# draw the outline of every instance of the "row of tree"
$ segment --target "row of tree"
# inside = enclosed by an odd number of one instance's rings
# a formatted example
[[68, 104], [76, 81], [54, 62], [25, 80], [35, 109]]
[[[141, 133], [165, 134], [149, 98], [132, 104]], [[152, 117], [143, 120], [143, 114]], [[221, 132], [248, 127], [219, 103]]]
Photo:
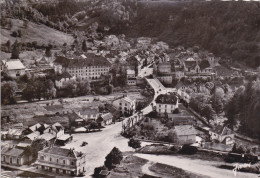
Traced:
[[239, 123], [240, 127], [239, 126], [239, 131], [244, 134], [249, 135], [247, 136], [254, 137], [260, 139], [260, 111], [260, 80], [258, 79], [254, 81], [250, 81], [244, 86], [239, 87], [232, 98], [231, 99], [227, 104], [225, 108], [225, 112], [228, 119], [227, 122], [228, 126], [232, 129]]

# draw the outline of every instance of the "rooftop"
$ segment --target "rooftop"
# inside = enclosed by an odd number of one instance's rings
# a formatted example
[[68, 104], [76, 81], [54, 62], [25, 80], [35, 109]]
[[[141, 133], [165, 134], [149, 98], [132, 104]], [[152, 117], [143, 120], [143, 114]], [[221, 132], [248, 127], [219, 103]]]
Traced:
[[45, 153], [56, 155], [67, 157], [74, 158], [81, 157], [83, 154], [80, 152], [78, 152], [72, 149], [69, 149], [57, 147], [50, 147], [46, 148], [38, 152]]
[[61, 56], [57, 56], [54, 62], [54, 63], [62, 65], [64, 67], [78, 67], [95, 66], [109, 66], [111, 65], [109, 61], [104, 57], [102, 56], [98, 56], [92, 53], [88, 53], [84, 55], [87, 58], [78, 57], [78, 56], [74, 58], [69, 58]]
[[231, 130], [226, 127], [220, 126], [222, 125], [218, 125], [212, 129], [211, 130], [211, 131], [220, 135], [229, 135], [233, 133]]
[[25, 69], [25, 67], [19, 59], [14, 59], [16, 60], [11, 60], [7, 61], [3, 60], [3, 64], [7, 67], [7, 70], [14, 70]]
[[178, 125], [180, 126], [175, 126], [174, 131], [175, 129], [175, 131], [178, 136], [187, 135], [196, 135], [197, 133], [194, 127], [190, 125]]
[[195, 68], [196, 64], [197, 64], [195, 60], [190, 61], [192, 60], [186, 60], [185, 62], [184, 60], [184, 65], [185, 63], [186, 68], [190, 68], [191, 69]]
[[127, 75], [135, 75], [135, 71], [133, 70], [128, 69], [127, 71]]
[[99, 113], [98, 109], [86, 108], [83, 109], [79, 111], [80, 115], [95, 115]]
[[111, 113], [107, 113], [105, 114], [104, 114], [100, 117], [102, 117], [104, 121], [111, 119], [113, 119], [113, 115]]
[[157, 97], [155, 101], [157, 102], [155, 103], [166, 104], [176, 104], [178, 100], [178, 98], [175, 93], [169, 93], [167, 94], [162, 94]]
[[14, 148], [10, 148], [8, 149], [2, 150], [1, 154], [15, 156], [13, 157], [21, 156], [24, 152], [24, 150], [22, 149]]
[[59, 81], [63, 78], [72, 78], [72, 76], [67, 72], [65, 72], [61, 74], [57, 76], [56, 75], [56, 80]]

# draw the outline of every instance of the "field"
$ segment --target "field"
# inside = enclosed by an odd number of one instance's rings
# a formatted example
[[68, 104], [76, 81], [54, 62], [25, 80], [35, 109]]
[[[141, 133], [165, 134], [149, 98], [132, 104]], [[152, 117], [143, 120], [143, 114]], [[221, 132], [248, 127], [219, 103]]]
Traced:
[[[25, 42], [31, 42], [36, 41], [38, 45], [43, 44], [47, 45], [49, 43], [57, 45], [62, 45], [65, 43], [69, 44], [68, 45], [72, 44], [73, 40], [73, 38], [71, 35], [67, 34], [46, 26], [47, 25], [40, 24], [40, 25], [35, 23], [29, 22], [27, 27], [26, 30], [23, 26], [23, 21], [16, 19], [11, 19], [12, 23], [12, 27], [11, 30], [1, 28], [1, 37], [0, 35], [1, 40], [1, 44], [5, 44], [9, 39], [12, 45], [14, 43], [17, 38], [18, 41]], [[18, 31], [16, 30], [21, 30], [22, 34], [22, 37], [18, 38], [19, 37], [16, 38], [10, 35], [13, 31]]]

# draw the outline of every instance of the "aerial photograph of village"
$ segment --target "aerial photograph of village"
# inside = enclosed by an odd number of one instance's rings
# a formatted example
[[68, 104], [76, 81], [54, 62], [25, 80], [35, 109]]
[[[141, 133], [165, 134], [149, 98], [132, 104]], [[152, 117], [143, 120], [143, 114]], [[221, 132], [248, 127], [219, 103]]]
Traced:
[[260, 1], [182, 0], [0, 0], [1, 28], [0, 36], [1, 92], [1, 178], [60, 177], [114, 178], [260, 178]]

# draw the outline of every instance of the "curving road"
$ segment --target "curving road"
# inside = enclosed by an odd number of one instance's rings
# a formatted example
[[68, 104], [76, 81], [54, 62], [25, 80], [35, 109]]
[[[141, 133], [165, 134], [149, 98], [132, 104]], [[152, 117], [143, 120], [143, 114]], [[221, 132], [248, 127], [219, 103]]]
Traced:
[[220, 178], [249, 178], [257, 178], [257, 174], [247, 173], [237, 171], [236, 177], [234, 174], [232, 170], [229, 170], [217, 168], [217, 166], [223, 164], [223, 163], [218, 162], [214, 161], [210, 161], [195, 159], [191, 159], [184, 157], [180, 156], [162, 155], [158, 155], [138, 154], [134, 154], [134, 155], [144, 159], [146, 159], [153, 162], [160, 163], [172, 166], [183, 169], [183, 170], [195, 173], [201, 175], [202, 177], [207, 176], [205, 177]]

